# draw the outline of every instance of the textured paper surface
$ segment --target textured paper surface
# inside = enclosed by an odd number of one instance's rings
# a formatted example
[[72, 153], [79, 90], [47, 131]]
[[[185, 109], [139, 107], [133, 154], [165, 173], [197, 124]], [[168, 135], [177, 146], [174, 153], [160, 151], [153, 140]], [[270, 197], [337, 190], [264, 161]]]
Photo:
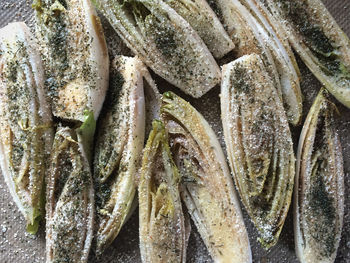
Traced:
[[[10, 196], [2, 176], [0, 176], [0, 263], [21, 263], [44, 262], [45, 242], [45, 234], [43, 226], [36, 237], [25, 233], [25, 223], [22, 217]], [[349, 209], [350, 203], [349, 191], [350, 187], [350, 110], [337, 103], [340, 113], [336, 120], [343, 147], [345, 178], [345, 212], [343, 233], [336, 262], [341, 263], [350, 262], [350, 213]], [[246, 225], [248, 229], [254, 262], [266, 263], [271, 262], [281, 263], [290, 262], [298, 262], [295, 255], [293, 234], [292, 213], [289, 213], [278, 244], [268, 252], [261, 248], [257, 241], [257, 233], [242, 207]], [[123, 262], [128, 263], [141, 262], [138, 244], [138, 215], [136, 211], [112, 245], [106, 252], [101, 260], [96, 260], [92, 254], [89, 263], [98, 262], [104, 263]], [[200, 99], [194, 100], [175, 90], [179, 94], [190, 101], [204, 116], [212, 126], [223, 144], [222, 137], [222, 129], [220, 119], [219, 90], [218, 86]], [[24, 21], [32, 28], [34, 21], [30, 5], [31, 0], [0, 0], [0, 28], [13, 21]], [[343, 30], [350, 36], [350, 0], [324, 0], [324, 2]], [[302, 73], [302, 90], [305, 98], [304, 117], [307, 113], [312, 101], [316, 95], [320, 85], [302, 63], [298, 60]], [[198, 234], [193, 226], [188, 251], [188, 262], [212, 262]], [[103, 19], [106, 37], [108, 43], [111, 59], [117, 54], [130, 54], [105, 20]], [[297, 144], [301, 128], [293, 128], [293, 137], [295, 145]], [[157, 80], [162, 92], [171, 87], [163, 81]]]

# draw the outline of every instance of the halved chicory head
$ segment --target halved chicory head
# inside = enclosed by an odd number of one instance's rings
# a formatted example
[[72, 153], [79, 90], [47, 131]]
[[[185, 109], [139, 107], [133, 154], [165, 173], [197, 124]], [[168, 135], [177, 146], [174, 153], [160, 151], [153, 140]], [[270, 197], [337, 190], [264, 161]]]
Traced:
[[27, 232], [36, 233], [40, 220], [44, 215], [44, 180], [46, 172], [48, 158], [52, 144], [53, 136], [53, 127], [51, 110], [45, 96], [44, 87], [44, 73], [38, 48], [28, 27], [22, 21], [8, 25], [0, 30], [0, 162], [1, 170], [13, 199], [27, 222]]
[[215, 133], [201, 114], [194, 109], [190, 104], [171, 92], [165, 92], [162, 98], [161, 116], [164, 122], [169, 138], [169, 143], [174, 160], [181, 174], [181, 196], [213, 260], [217, 262], [251, 262], [251, 250], [239, 203], [237, 199], [229, 169], [227, 165], [225, 157]]
[[329, 101], [329, 94], [325, 89], [321, 89], [312, 106], [306, 119], [299, 141], [297, 160], [297, 169], [294, 198], [294, 219], [295, 249], [300, 262], [306, 263], [317, 262], [334, 262], [337, 253], [337, 249], [339, 245], [343, 223], [344, 207], [344, 177], [342, 149], [339, 137], [336, 130], [333, 113], [336, 111], [334, 104]]
[[260, 235], [259, 239], [264, 247], [269, 248], [277, 243], [281, 231], [291, 202], [295, 172], [295, 160], [291, 135], [287, 119], [282, 103], [260, 56], [254, 54], [245, 56], [237, 60], [223, 66], [223, 77], [221, 89], [221, 107], [224, 135], [228, 156], [234, 179], [242, 201], [249, 215]]
[[138, 191], [139, 195], [139, 213], [140, 235], [140, 245], [142, 262], [148, 263], [159, 262], [186, 262], [186, 256], [187, 238], [186, 229], [179, 189], [180, 185], [180, 174], [172, 158], [167, 136], [165, 128], [162, 122], [155, 120], [153, 123], [153, 128], [149, 136], [147, 143], [143, 152], [142, 167], [140, 171], [140, 179]]
[[75, 130], [67, 127], [58, 127], [55, 137], [50, 160], [51, 163], [47, 180], [46, 203], [46, 263], [66, 262], [79, 263], [86, 263], [87, 261], [93, 236], [94, 216], [94, 194], [92, 178], [89, 163], [82, 144], [78, 142], [77, 134]]
[[109, 66], [108, 53], [102, 26], [99, 18], [90, 0], [66, 0], [62, 1], [52, 0], [33, 0], [33, 7], [35, 11], [36, 23], [36, 32], [40, 45], [40, 50], [43, 57], [46, 77], [45, 85], [47, 95], [51, 101], [53, 115], [62, 119], [74, 122], [84, 122], [85, 118], [85, 111], [92, 112], [96, 121], [99, 116], [108, 86]]
[[196, 98], [200, 97], [220, 82], [221, 72], [215, 60], [205, 44], [198, 34], [183, 17], [182, 17], [163, 0], [94, 0], [95, 4], [107, 18], [115, 30], [133, 52], [147, 65], [157, 74], [186, 93]]
[[154, 82], [144, 64], [136, 57], [117, 56], [111, 65], [110, 86], [107, 96], [97, 127], [93, 170], [96, 184], [98, 227], [96, 236], [97, 246], [97, 254], [101, 254], [117, 236], [122, 226], [126, 221], [129, 214], [133, 212], [132, 206], [135, 195], [137, 174], [141, 164], [142, 152], [144, 141], [146, 121], [159, 117], [160, 96]]

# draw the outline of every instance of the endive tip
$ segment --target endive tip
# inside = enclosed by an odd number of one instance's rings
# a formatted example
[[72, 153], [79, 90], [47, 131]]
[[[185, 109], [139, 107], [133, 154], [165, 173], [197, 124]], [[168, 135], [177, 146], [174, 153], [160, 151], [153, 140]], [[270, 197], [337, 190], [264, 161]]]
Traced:
[[29, 234], [33, 234], [34, 236], [37, 232], [39, 227], [39, 224], [42, 218], [42, 214], [39, 209], [34, 207], [32, 211], [32, 212], [31, 216], [30, 221], [27, 221], [26, 230]]
[[30, 234], [35, 235], [37, 232], [39, 227], [39, 223], [41, 219], [41, 216], [40, 216], [36, 218], [35, 218], [33, 223], [31, 224], [32, 223], [27, 224], [26, 229], [26, 231]]
[[278, 239], [279, 235], [278, 237], [273, 239], [269, 242], [268, 242], [262, 237], [258, 237], [258, 239], [257, 239], [259, 242], [262, 248], [265, 248], [263, 249], [268, 250], [273, 247], [277, 244]]
[[95, 120], [93, 111], [85, 110], [84, 113], [84, 121], [79, 128], [76, 129], [76, 134], [77, 132], [79, 142], [83, 144], [83, 148], [87, 157], [90, 163], [92, 159], [92, 155], [93, 141], [96, 128], [96, 122]]
[[152, 127], [155, 131], [156, 132], [161, 131], [165, 129], [163, 122], [159, 120], [156, 119], [152, 121]]
[[173, 92], [169, 91], [168, 91], [164, 93], [163, 92], [163, 97], [169, 99], [173, 99], [175, 94]]

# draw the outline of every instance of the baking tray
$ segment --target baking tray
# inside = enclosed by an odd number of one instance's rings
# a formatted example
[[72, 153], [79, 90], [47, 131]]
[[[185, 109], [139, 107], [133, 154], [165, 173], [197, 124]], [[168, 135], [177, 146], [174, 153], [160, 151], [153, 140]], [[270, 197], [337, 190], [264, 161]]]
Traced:
[[[26, 233], [24, 220], [11, 198], [2, 176], [0, 176], [0, 263], [24, 263], [45, 262], [45, 230], [42, 225], [37, 235], [33, 236]], [[336, 118], [336, 125], [341, 138], [344, 158], [345, 182], [345, 208], [344, 225], [336, 262], [341, 263], [350, 262], [350, 213], [349, 209], [350, 203], [349, 191], [350, 183], [350, 110], [336, 102], [340, 113]], [[292, 214], [290, 210], [279, 240], [276, 246], [267, 251], [262, 248], [257, 241], [257, 233], [242, 206], [245, 223], [248, 231], [254, 262], [270, 263], [291, 263], [298, 262], [294, 250]], [[102, 258], [98, 260], [92, 254], [88, 263], [115, 263], [113, 262], [134, 263], [141, 262], [140, 258], [138, 232], [138, 214], [137, 210], [125, 225], [112, 245], [107, 249]], [[219, 87], [216, 87], [200, 99], [192, 99], [157, 77], [157, 84], [162, 92], [171, 89], [192, 103], [204, 116], [212, 126], [224, 148], [222, 128], [220, 118]], [[25, 21], [32, 29], [34, 22], [31, 6], [31, 0], [0, 0], [0, 27], [6, 26], [8, 22]], [[297, 58], [302, 74], [302, 80], [301, 85], [305, 100], [304, 107], [304, 119], [321, 85], [313, 76], [301, 61]], [[344, 31], [350, 36], [350, 0], [323, 0], [325, 4]], [[193, 225], [188, 248], [187, 257], [187, 262], [212, 262], [210, 257], [195, 227]], [[102, 20], [111, 59], [118, 54], [131, 55], [130, 51], [125, 47], [106, 20], [102, 16]], [[294, 145], [296, 146], [299, 138], [301, 127], [292, 128]]]

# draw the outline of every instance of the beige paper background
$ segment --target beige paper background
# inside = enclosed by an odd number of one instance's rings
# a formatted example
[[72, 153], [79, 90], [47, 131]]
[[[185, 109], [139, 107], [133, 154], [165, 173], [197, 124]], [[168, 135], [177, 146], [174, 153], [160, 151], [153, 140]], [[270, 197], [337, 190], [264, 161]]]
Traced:
[[[2, 176], [0, 176], [0, 263], [25, 263], [44, 262], [45, 242], [45, 234], [43, 226], [36, 237], [25, 233], [24, 221], [10, 196]], [[342, 238], [336, 262], [341, 263], [350, 262], [350, 213], [349, 209], [350, 203], [349, 191], [350, 183], [350, 110], [337, 103], [340, 113], [336, 120], [343, 147], [346, 191], [345, 196], [346, 205]], [[256, 240], [257, 234], [243, 208], [246, 225], [248, 229], [254, 261], [263, 263], [272, 262], [280, 263], [293, 262], [298, 262], [295, 255], [293, 234], [292, 213], [289, 214], [277, 245], [269, 251], [262, 249]], [[98, 260], [92, 255], [89, 263], [97, 262], [106, 263], [123, 262], [127, 263], [141, 262], [138, 245], [138, 216], [137, 211], [123, 228], [120, 234], [104, 255], [102, 259]], [[208, 120], [222, 142], [222, 129], [220, 119], [219, 90], [218, 86], [200, 99], [194, 100], [175, 90], [179, 94], [190, 101]], [[33, 20], [30, 0], [0, 0], [0, 28], [13, 21], [25, 21], [29, 26], [33, 26]], [[344, 31], [350, 36], [350, 0], [323, 0], [330, 11]], [[303, 75], [302, 90], [305, 97], [304, 119], [320, 85], [304, 65], [298, 60]], [[212, 262], [198, 234], [193, 226], [188, 251], [188, 262]], [[117, 54], [130, 54], [127, 49], [121, 44], [119, 39], [105, 20], [103, 18], [105, 31], [111, 58]], [[297, 144], [301, 127], [293, 128], [293, 135], [294, 143]], [[169, 89], [169, 85], [158, 79], [158, 83], [162, 91]]]

